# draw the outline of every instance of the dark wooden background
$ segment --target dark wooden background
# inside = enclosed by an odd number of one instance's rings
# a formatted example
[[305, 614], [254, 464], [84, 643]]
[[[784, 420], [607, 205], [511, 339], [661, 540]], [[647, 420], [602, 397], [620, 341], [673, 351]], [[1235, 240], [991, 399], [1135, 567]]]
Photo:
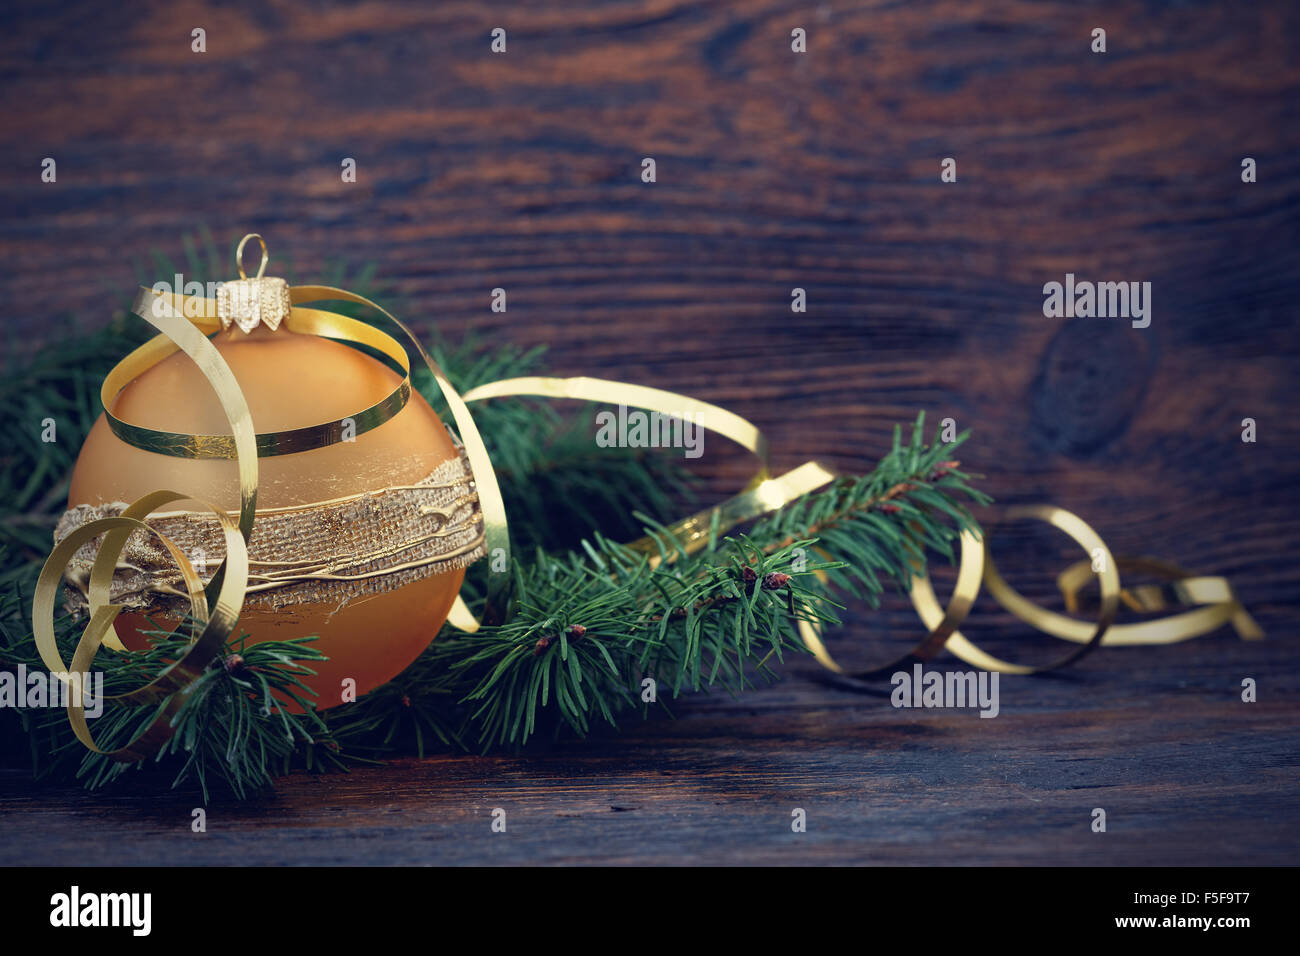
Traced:
[[[739, 699], [704, 697], [680, 707], [680, 719], [520, 758], [437, 758], [325, 779], [296, 776], [263, 802], [211, 808], [206, 837], [188, 832], [193, 797], [41, 790], [16, 771], [0, 772], [0, 862], [490, 862], [1289, 863], [1297, 849], [1296, 509], [1300, 168], [1300, 9], [1294, 3], [751, 3], [263, 3], [221, 8], [185, 3], [7, 5], [0, 31], [0, 294], [16, 355], [47, 338], [57, 315], [96, 328], [121, 304], [156, 250], [179, 257], [184, 236], [207, 225], [224, 247], [257, 230], [299, 279], [317, 276], [330, 260], [371, 263], [414, 322], [549, 347], [552, 370], [648, 382], [729, 406], [766, 429], [782, 468], [816, 456], [859, 471], [881, 456], [893, 425], [922, 410], [975, 432], [962, 457], [1000, 503], [1054, 501], [1089, 520], [1116, 553], [1152, 553], [1231, 580], [1270, 638], [1246, 645], [1225, 632], [1166, 649], [1104, 649], [1061, 678], [1002, 681], [1002, 716], [893, 710], [884, 696], [829, 686], [811, 661], [789, 666], [786, 682]], [[1043, 318], [1041, 286], [1069, 272], [1088, 279], [1152, 281], [1153, 323]], [[994, 535], [1015, 584], [1046, 600], [1055, 563], [1076, 555], [1025, 528]], [[916, 623], [897, 601], [876, 615], [855, 608], [836, 649], [914, 636]], [[1043, 646], [982, 601], [969, 633], [1005, 649]], [[739, 481], [748, 463], [715, 441], [700, 464], [717, 493]], [[1259, 681], [1259, 704], [1238, 701], [1243, 676]], [[489, 834], [491, 808], [508, 810], [508, 834]], [[939, 161], [957, 158], [959, 182], [940, 184]], [[1092, 27], [1107, 28], [1109, 53], [1089, 52]], [[509, 52], [491, 55], [488, 33], [505, 26]], [[508, 289], [509, 313], [488, 311], [494, 286]], [[790, 314], [793, 286], [808, 290], [808, 314]], [[1108, 810], [1108, 834], [1088, 831], [1093, 807]], [[790, 833], [791, 808], [808, 810], [808, 833]], [[789, 51], [794, 26], [808, 30], [809, 53]], [[39, 182], [43, 157], [58, 160], [58, 183]], [[1257, 159], [1259, 182], [1240, 182], [1242, 157]], [[642, 157], [657, 159], [658, 183], [640, 182]], [[1258, 420], [1258, 444], [1239, 441], [1245, 416]], [[357, 159], [358, 182], [340, 182], [341, 158]], [[191, 53], [190, 30], [205, 27], [208, 53]]]

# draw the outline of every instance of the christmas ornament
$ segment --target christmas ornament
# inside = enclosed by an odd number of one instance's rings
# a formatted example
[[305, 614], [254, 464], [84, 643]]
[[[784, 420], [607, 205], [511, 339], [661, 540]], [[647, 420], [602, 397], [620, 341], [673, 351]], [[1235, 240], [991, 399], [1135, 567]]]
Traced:
[[[468, 458], [421, 395], [412, 390], [406, 353], [391, 336], [342, 315], [292, 304], [315, 299], [356, 299], [338, 289], [290, 289], [283, 280], [265, 276], [265, 243], [259, 273], [220, 286], [216, 302], [142, 289], [134, 309], [165, 332], [120, 362], [103, 385], [104, 413], [88, 435], [71, 480], [69, 507], [55, 531], [65, 559], [69, 610], [99, 612], [92, 627], [105, 645], [118, 651], [144, 649], [147, 629], [174, 630], [186, 613], [229, 636], [234, 616], [253, 643], [314, 634], [327, 659], [303, 682], [317, 694], [311, 704], [322, 710], [364, 694], [399, 673], [430, 643], [454, 605], [466, 565], [484, 555], [486, 537], [478, 489]], [[180, 678], [211, 654], [194, 650], [167, 672]], [[215, 593], [232, 605], [210, 616], [204, 604]], [[232, 537], [230, 511], [239, 514], [239, 543]], [[388, 365], [351, 346], [364, 346], [387, 359]], [[205, 510], [159, 510], [196, 503]], [[153, 493], [160, 486], [185, 492]]]
[[[335, 419], [351, 425], [340, 441], [303, 451], [264, 455], [259, 461], [258, 512], [250, 547], [250, 579], [239, 626], [256, 641], [314, 634], [328, 659], [306, 683], [317, 692], [316, 705], [323, 709], [385, 682], [408, 665], [436, 634], [458, 592], [465, 564], [482, 554], [482, 536], [470, 471], [436, 414], [399, 374], [368, 355], [334, 340], [279, 325], [289, 314], [287, 287], [280, 279], [254, 279], [225, 285], [218, 306], [236, 298], [243, 283], [282, 288], [283, 293], [227, 318], [212, 342], [239, 384], [255, 423], [263, 432], [285, 433]], [[220, 432], [226, 421], [195, 364], [176, 352], [135, 376], [91, 430], [70, 481], [69, 508], [55, 533], [57, 539], [87, 521], [120, 513], [127, 503], [160, 486], [184, 490], [227, 511], [238, 511], [239, 497], [235, 469], [222, 458], [170, 456], [118, 436], [113, 424], [193, 436]], [[137, 532], [119, 560], [112, 600], [127, 609], [114, 624], [120, 641], [132, 650], [144, 647], [143, 629], [174, 628], [186, 602], [181, 577], [164, 547]], [[150, 523], [188, 554], [202, 576], [224, 556], [215, 520], [201, 513], [154, 514]], [[394, 394], [405, 401], [387, 420], [356, 435], [356, 416]], [[87, 544], [73, 558], [71, 579], [84, 585], [95, 551]], [[75, 591], [70, 606], [84, 611], [87, 593]]]

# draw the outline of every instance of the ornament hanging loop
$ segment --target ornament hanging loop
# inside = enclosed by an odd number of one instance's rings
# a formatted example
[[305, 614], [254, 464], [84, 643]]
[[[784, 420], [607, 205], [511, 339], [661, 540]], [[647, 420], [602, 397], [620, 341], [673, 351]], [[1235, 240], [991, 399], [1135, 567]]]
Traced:
[[[240, 279], [222, 283], [217, 287], [217, 313], [223, 329], [229, 329], [233, 322], [246, 334], [262, 324], [274, 332], [288, 316], [292, 307], [289, 287], [285, 279], [264, 276], [269, 257], [266, 244], [260, 234], [246, 234], [238, 245], [234, 254]], [[250, 239], [256, 239], [261, 247], [262, 257], [256, 276], [248, 278], [242, 264], [243, 252]]]
[[262, 256], [255, 279], [262, 279], [269, 260], [269, 256], [266, 244], [261, 234], [247, 234], [242, 238], [237, 247], [235, 255], [237, 268], [241, 279], [248, 279], [242, 264], [242, 259], [245, 246], [250, 239], [256, 239], [261, 247]]

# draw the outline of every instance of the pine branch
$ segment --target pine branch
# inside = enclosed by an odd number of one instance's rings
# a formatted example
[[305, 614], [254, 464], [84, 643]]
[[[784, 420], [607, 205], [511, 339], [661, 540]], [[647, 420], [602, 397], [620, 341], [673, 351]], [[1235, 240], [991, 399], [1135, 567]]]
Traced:
[[[544, 400], [510, 399], [473, 406], [507, 498], [515, 545], [516, 608], [507, 623], [466, 635], [448, 627], [406, 672], [354, 703], [317, 714], [300, 680], [321, 657], [309, 638], [256, 644], [233, 641], [190, 690], [175, 719], [177, 731], [152, 764], [175, 785], [247, 796], [292, 768], [335, 769], [397, 753], [520, 748], [539, 737], [581, 736], [668, 709], [682, 695], [716, 688], [734, 694], [774, 677], [785, 654], [806, 652], [797, 632], [801, 619], [831, 626], [846, 595], [876, 603], [889, 581], [903, 589], [931, 551], [952, 561], [959, 530], [976, 527], [966, 505], [985, 503], [953, 458], [958, 441], [925, 443], [921, 418], [906, 441], [897, 429], [891, 450], [868, 475], [844, 478], [687, 555], [662, 524], [684, 508], [691, 481], [674, 458], [595, 446], [589, 410], [560, 414]], [[98, 382], [116, 359], [145, 336], [140, 323], [115, 324], [101, 334], [71, 338], [11, 371], [0, 391], [0, 412], [33, 428], [8, 449], [0, 492], [0, 668], [42, 667], [30, 635], [30, 590], [63, 503], [73, 453], [98, 414]], [[85, 751], [72, 735], [62, 710], [14, 711], [0, 710], [0, 755], [30, 760], [37, 775], [102, 787], [121, 779], [131, 768]], [[541, 352], [489, 347], [472, 339], [455, 345], [437, 339], [430, 348], [459, 389], [539, 371]], [[183, 651], [189, 633], [156, 634], [150, 651], [123, 654], [102, 649], [94, 662], [109, 690], [140, 686]], [[104, 750], [128, 743], [154, 712], [152, 708], [111, 707], [91, 725]], [[195, 239], [186, 242], [187, 279], [224, 274], [210, 236], [205, 253]], [[58, 624], [59, 645], [68, 661], [83, 624], [66, 619]], [[645, 534], [658, 544], [655, 558], [616, 542]], [[38, 417], [57, 420], [58, 448], [39, 441]], [[468, 575], [465, 596], [473, 602], [486, 572], [481, 562]], [[356, 288], [370, 276], [348, 278], [340, 271], [329, 283]], [[417, 386], [438, 407], [431, 381], [417, 373]], [[176, 266], [159, 260], [149, 274], [170, 276]], [[295, 699], [306, 713], [290, 714], [280, 702]]]
[[[296, 766], [343, 765], [323, 720], [310, 705], [312, 693], [301, 680], [313, 673], [309, 664], [326, 658], [311, 646], [314, 637], [248, 644], [245, 637], [229, 643], [226, 654], [210, 664], [184, 695], [184, 703], [173, 719], [176, 731], [154, 760], [171, 774], [173, 788], [192, 781], [208, 796], [214, 783], [242, 798], [271, 784], [274, 777]], [[32, 743], [33, 772], [40, 778], [80, 780], [88, 789], [98, 789], [143, 766], [121, 763], [85, 749], [74, 737], [62, 707], [14, 710]], [[101, 648], [90, 668], [103, 675], [103, 694], [110, 696], [141, 686], [184, 652], [190, 642], [191, 622], [185, 621], [175, 632], [151, 631], [149, 649], [125, 654]], [[30, 607], [30, 596], [13, 589], [0, 604], [0, 668], [15, 670], [21, 663], [30, 671], [45, 670], [26, 630], [15, 627], [16, 609]], [[133, 741], [152, 718], [156, 707], [105, 704], [102, 715], [88, 722], [100, 748], [108, 751]], [[64, 661], [70, 660], [85, 622], [66, 618], [56, 622], [56, 636]], [[290, 714], [284, 707], [291, 700], [305, 712]]]
[[[516, 568], [518, 604], [509, 623], [467, 635], [447, 630], [398, 685], [413, 726], [445, 743], [476, 749], [523, 746], [537, 732], [588, 734], [597, 720], [613, 725], [628, 711], [649, 712], [648, 690], [653, 686], [655, 702], [718, 686], [734, 694], [774, 675], [769, 661], [805, 649], [796, 632], [799, 620], [835, 625], [836, 595], [847, 594], [877, 603], [886, 578], [906, 589], [914, 567], [932, 550], [952, 560], [955, 537], [975, 522], [960, 501], [984, 502], [988, 499], [971, 488], [950, 455], [964, 439], [926, 446], [919, 419], [907, 444], [897, 432], [893, 449], [869, 476], [839, 479], [830, 487], [754, 524], [748, 534], [721, 538], [697, 555], [684, 555], [661, 527], [648, 530], [659, 537], [661, 563], [599, 535], [568, 554], [537, 553]], [[345, 725], [331, 724], [344, 745], [353, 734], [365, 736], [384, 723], [386, 742], [399, 739], [391, 703], [372, 695], [354, 705]], [[820, 549], [835, 555], [824, 562], [808, 560]]]

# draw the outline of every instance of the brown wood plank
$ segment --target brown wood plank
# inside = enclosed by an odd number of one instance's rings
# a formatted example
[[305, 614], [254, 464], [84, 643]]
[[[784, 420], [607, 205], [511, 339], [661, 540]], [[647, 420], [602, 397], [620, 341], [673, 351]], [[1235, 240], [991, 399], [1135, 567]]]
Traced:
[[[15, 772], [0, 773], [0, 864], [70, 865], [155, 864], [759, 863], [994, 865], [1050, 862], [1087, 865], [1293, 864], [1300, 826], [1295, 739], [1294, 664], [1276, 643], [1262, 651], [1222, 635], [1171, 651], [1118, 649], [1094, 655], [1066, 678], [1001, 678], [1002, 713], [982, 720], [974, 712], [894, 709], [884, 680], [871, 695], [828, 689], [805, 663], [793, 668], [789, 681], [741, 698], [695, 698], [674, 721], [657, 721], [624, 734], [519, 757], [435, 757], [324, 777], [299, 774], [285, 779], [276, 795], [243, 805], [210, 805], [206, 835], [189, 832], [196, 797], [131, 789], [103, 795], [33, 788]], [[1260, 674], [1260, 703], [1240, 703], [1236, 675]], [[790, 832], [792, 809], [808, 812], [807, 833]], [[1107, 810], [1107, 833], [1090, 832], [1095, 807]], [[506, 810], [507, 832], [491, 833], [491, 812]]]
[[[185, 844], [185, 862], [1295, 862], [1297, 512], [1297, 241], [1300, 237], [1299, 8], [1288, 2], [1245, 4], [875, 2], [794, 7], [772, 1], [537, 4], [378, 2], [350, 8], [285, 1], [247, 12], [146, 1], [127, 10], [91, 3], [5, 13], [0, 34], [0, 250], [9, 357], [25, 355], [65, 313], [92, 329], [123, 305], [135, 281], [156, 279], [149, 252], [181, 257], [181, 236], [207, 225], [225, 252], [244, 231], [260, 230], [297, 279], [316, 278], [331, 260], [371, 264], [415, 324], [549, 347], [553, 371], [643, 381], [727, 405], [765, 428], [782, 468], [814, 457], [864, 470], [885, 451], [894, 422], [950, 416], [975, 433], [961, 457], [1000, 503], [1054, 501], [1089, 520], [1116, 553], [1156, 553], [1200, 573], [1228, 575], [1270, 639], [1245, 645], [1226, 632], [1171, 649], [1102, 651], [1061, 680], [1004, 680], [1002, 716], [901, 711], [821, 682], [814, 664], [792, 664], [787, 683], [741, 698], [692, 700], [680, 719], [520, 758], [443, 757], [324, 779], [293, 777], [269, 800], [211, 810], [210, 833]], [[194, 798], [45, 790], [0, 772], [0, 862], [153, 862], [180, 853]], [[1043, 318], [1041, 285], [1064, 276], [1153, 282], [1153, 325]], [[1008, 576], [1032, 598], [1052, 597], [1036, 530], [1000, 526], [989, 516]], [[839, 647], [916, 626], [897, 601], [876, 615], [855, 611]], [[720, 495], [745, 478], [747, 463], [720, 441], [708, 443], [699, 467]], [[1010, 648], [1025, 641], [1007, 617], [981, 603], [971, 633]], [[1112, 807], [1110, 833], [1090, 834], [1087, 812]], [[1238, 702], [1240, 677], [1260, 680], [1260, 704]], [[509, 809], [508, 835], [487, 832], [490, 807]], [[1092, 26], [1107, 28], [1110, 53], [1087, 52]], [[510, 31], [506, 56], [487, 52], [493, 26]], [[790, 834], [789, 809], [809, 809], [809, 833]], [[938, 182], [941, 157], [958, 158], [958, 184]], [[791, 27], [808, 29], [810, 53], [790, 53]], [[791, 287], [808, 289], [809, 313], [790, 314]], [[1258, 159], [1259, 182], [1240, 183], [1241, 157]], [[42, 157], [58, 159], [58, 184], [39, 182]], [[659, 182], [639, 182], [641, 157], [656, 157]], [[1259, 421], [1259, 443], [1240, 443], [1241, 418]], [[339, 182], [342, 157], [358, 159], [358, 183]], [[494, 286], [510, 294], [505, 316], [487, 309]], [[190, 53], [192, 27], [208, 30], [208, 53]], [[18, 839], [40, 827], [48, 837], [34, 850]]]

